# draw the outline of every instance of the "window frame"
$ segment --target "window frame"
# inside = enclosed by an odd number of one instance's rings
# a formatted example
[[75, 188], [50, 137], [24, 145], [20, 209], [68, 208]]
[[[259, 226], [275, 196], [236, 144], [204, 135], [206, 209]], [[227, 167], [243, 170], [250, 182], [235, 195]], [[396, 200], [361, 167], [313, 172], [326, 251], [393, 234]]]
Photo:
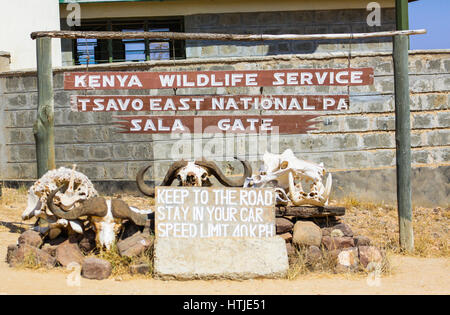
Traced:
[[[129, 26], [135, 24], [143, 27], [146, 32], [152, 29], [164, 28], [168, 28], [170, 32], [184, 32], [184, 16], [177, 16], [173, 17], [153, 17], [131, 18], [90, 19], [81, 20], [81, 27], [74, 26], [69, 30], [78, 31], [117, 31], [117, 27], [125, 25]], [[145, 60], [137, 60], [131, 61], [115, 58], [117, 51], [114, 50], [114, 41], [118, 42], [123, 40], [116, 40], [108, 39], [106, 46], [107, 49], [106, 53], [107, 59], [101, 59], [95, 62], [97, 64], [123, 62], [141, 62], [153, 60], [168, 60], [166, 59], [151, 59], [150, 43], [155, 42], [169, 42], [169, 60], [186, 59], [186, 45], [185, 40], [164, 40], [158, 39], [154, 40], [148, 39], [143, 39], [144, 43], [144, 48]], [[77, 39], [72, 39], [72, 55], [73, 65], [84, 65], [87, 63], [80, 63]]]

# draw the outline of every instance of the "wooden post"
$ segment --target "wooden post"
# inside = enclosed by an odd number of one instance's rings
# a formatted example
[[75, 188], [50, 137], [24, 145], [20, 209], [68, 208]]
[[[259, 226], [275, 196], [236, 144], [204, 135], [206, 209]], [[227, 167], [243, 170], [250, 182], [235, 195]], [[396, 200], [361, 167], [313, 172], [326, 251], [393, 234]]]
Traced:
[[[398, 31], [407, 30], [409, 29], [408, 0], [396, 0], [396, 28]], [[409, 48], [409, 37], [408, 39], [408, 50]]]
[[394, 70], [395, 92], [395, 120], [396, 130], [395, 134], [396, 142], [397, 191], [397, 200], [399, 220], [400, 245], [402, 249], [411, 252], [414, 250], [414, 239], [412, 223], [411, 179], [411, 143], [410, 134], [411, 130], [410, 123], [409, 88], [408, 65], [408, 36], [404, 35], [398, 35], [394, 37]]
[[396, 0], [396, 20], [397, 30], [408, 30], [409, 28], [408, 6], [408, 0]]
[[54, 100], [53, 83], [52, 60], [51, 38], [44, 37], [36, 39], [37, 57], [37, 75], [38, 97], [38, 112], [36, 121], [33, 129], [36, 145], [37, 171], [38, 178], [44, 175], [47, 171], [55, 168], [54, 130]]

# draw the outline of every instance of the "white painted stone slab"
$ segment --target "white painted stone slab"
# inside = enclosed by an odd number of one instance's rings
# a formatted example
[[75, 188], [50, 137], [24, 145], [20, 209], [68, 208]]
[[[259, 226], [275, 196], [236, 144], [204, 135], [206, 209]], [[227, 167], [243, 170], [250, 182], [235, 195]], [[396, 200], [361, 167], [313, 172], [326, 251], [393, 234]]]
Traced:
[[256, 189], [252, 188], [235, 188], [213, 187], [209, 188], [191, 187], [157, 187], [156, 194], [154, 266], [154, 276], [163, 279], [231, 279], [276, 278], [285, 277], [289, 266], [285, 241], [275, 234], [275, 225], [274, 192], [269, 188]]

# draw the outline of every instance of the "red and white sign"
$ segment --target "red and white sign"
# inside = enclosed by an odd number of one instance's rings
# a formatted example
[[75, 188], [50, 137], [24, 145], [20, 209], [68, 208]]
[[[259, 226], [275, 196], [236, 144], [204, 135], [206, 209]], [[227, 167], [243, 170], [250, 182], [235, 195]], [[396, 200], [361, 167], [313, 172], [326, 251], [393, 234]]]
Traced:
[[292, 69], [247, 71], [196, 71], [174, 72], [68, 72], [64, 74], [64, 90], [108, 90], [131, 89], [161, 89], [174, 88], [237, 87], [284, 86], [346, 86], [369, 85], [373, 83], [373, 68], [344, 68], [340, 69]]
[[122, 130], [121, 133], [146, 133], [150, 134], [163, 133], [245, 133], [268, 133], [291, 134], [306, 133], [307, 131], [314, 130], [313, 125], [317, 122], [311, 121], [318, 115], [261, 115], [257, 116], [251, 115], [243, 116], [118, 116], [114, 117], [124, 121], [117, 122]]
[[157, 111], [229, 111], [242, 110], [240, 111], [253, 110], [298, 111], [335, 111], [348, 110], [348, 95], [217, 95], [195, 96], [94, 96], [91, 95], [87, 96], [76, 95], [71, 97], [71, 106], [73, 111], [84, 112], [104, 112]]

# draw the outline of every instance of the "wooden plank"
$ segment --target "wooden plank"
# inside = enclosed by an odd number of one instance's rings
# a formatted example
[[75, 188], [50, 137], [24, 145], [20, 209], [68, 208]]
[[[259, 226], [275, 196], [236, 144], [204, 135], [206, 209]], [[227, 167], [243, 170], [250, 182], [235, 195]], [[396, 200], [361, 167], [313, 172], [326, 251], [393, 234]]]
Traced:
[[345, 215], [345, 207], [339, 207], [327, 206], [323, 207], [311, 206], [276, 206], [276, 217], [285, 216], [292, 216], [300, 218], [314, 218], [332, 216], [341, 216]]
[[334, 39], [357, 39], [393, 36], [402, 34], [407, 35], [426, 34], [426, 29], [420, 29], [418, 30], [388, 31], [367, 33], [316, 34], [285, 34], [281, 35], [261, 34], [254, 35], [207, 33], [189, 33], [167, 32], [112, 32], [102, 31], [98, 32], [92, 31], [85, 32], [79, 31], [44, 31], [34, 32], [30, 35], [32, 39], [44, 37], [73, 39], [80, 38], [115, 39], [151, 39], [174, 40], [209, 40], [232, 41], [254, 41], [277, 40], [311, 40]]
[[243, 111], [250, 110], [305, 111], [337, 111], [349, 108], [348, 95], [230, 95], [160, 96], [142, 95], [144, 96], [126, 95], [73, 95], [71, 98], [71, 105], [72, 111], [81, 112], [127, 112], [156, 111], [160, 112], [171, 111], [231, 111], [239, 110]]
[[296, 134], [305, 133], [308, 131], [315, 130], [314, 126], [317, 122], [312, 120], [318, 115], [245, 115], [241, 116], [115, 116], [113, 117], [122, 120], [117, 122], [120, 133], [144, 133], [148, 134], [165, 133], [193, 133], [197, 134], [204, 133], [232, 133], [236, 134], [243, 133], [263, 133]]
[[276, 86], [360, 86], [373, 84], [374, 76], [374, 68], [333, 68], [329, 69], [288, 69], [266, 70], [200, 71], [156, 72], [151, 71], [143, 72], [64, 72], [64, 90], [118, 90], [141, 89], [158, 89], [224, 87], [253, 87]]
[[395, 95], [395, 117], [396, 159], [397, 181], [397, 200], [399, 221], [400, 247], [404, 250], [411, 252], [414, 251], [414, 238], [412, 222], [412, 206], [411, 183], [411, 137], [409, 81], [408, 66], [408, 37], [404, 35], [399, 35], [394, 38], [394, 73]]
[[37, 178], [42, 177], [47, 171], [55, 168], [54, 126], [54, 99], [53, 82], [52, 59], [51, 38], [40, 38], [36, 41], [37, 53], [37, 74], [38, 96], [38, 110], [37, 119], [34, 125], [33, 129], [36, 145], [37, 171]]

